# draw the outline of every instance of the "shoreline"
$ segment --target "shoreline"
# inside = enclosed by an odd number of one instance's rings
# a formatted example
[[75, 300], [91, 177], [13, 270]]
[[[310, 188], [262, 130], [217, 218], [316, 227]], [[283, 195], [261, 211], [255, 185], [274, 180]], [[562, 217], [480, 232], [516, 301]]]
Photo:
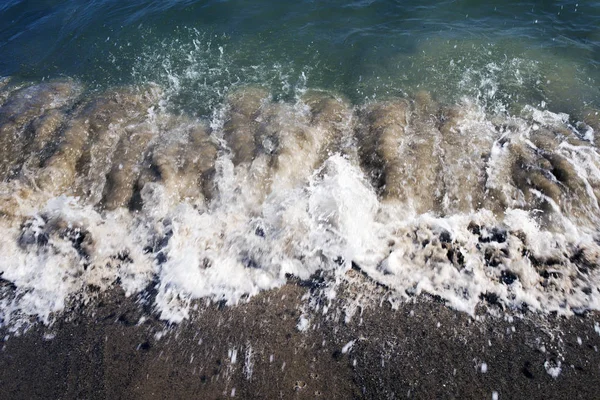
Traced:
[[287, 284], [282, 288], [262, 293], [243, 304], [227, 307], [214, 303], [201, 305], [190, 319], [165, 330], [165, 324], [147, 313], [134, 299], [115, 292], [100, 296], [93, 306], [64, 314], [50, 328], [38, 324], [25, 334], [4, 340], [0, 360], [0, 381], [8, 398], [89, 398], [203, 398], [282, 399], [335, 398], [345, 399], [444, 398], [491, 398], [495, 391], [500, 399], [525, 398], [570, 398], [593, 399], [600, 380], [600, 334], [597, 329], [600, 315], [594, 312], [569, 318], [531, 313], [518, 317], [501, 317], [486, 313], [477, 318], [452, 310], [440, 302], [422, 295], [414, 302], [403, 302], [393, 311], [387, 302], [366, 306], [346, 324], [343, 318], [317, 312], [310, 313], [310, 326], [302, 332], [298, 328], [298, 320], [305, 312], [307, 288], [297, 284]]

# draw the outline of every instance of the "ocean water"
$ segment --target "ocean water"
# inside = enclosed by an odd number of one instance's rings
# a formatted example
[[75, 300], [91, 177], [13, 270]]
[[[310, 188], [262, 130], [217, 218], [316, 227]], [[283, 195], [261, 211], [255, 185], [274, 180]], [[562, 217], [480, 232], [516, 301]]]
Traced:
[[324, 279], [324, 296], [331, 299], [352, 268], [389, 289], [399, 301], [409, 301], [423, 292], [441, 297], [450, 307], [473, 314], [480, 303], [491, 302], [506, 309], [569, 314], [600, 309], [600, 203], [600, 154], [597, 147], [600, 128], [600, 2], [466, 1], [149, 1], [3, 1], [0, 10], [0, 324], [18, 332], [37, 322], [51, 323], [65, 311], [115, 287], [152, 305], [153, 313], [170, 322], [183, 321], [199, 298], [234, 304], [295, 279]]

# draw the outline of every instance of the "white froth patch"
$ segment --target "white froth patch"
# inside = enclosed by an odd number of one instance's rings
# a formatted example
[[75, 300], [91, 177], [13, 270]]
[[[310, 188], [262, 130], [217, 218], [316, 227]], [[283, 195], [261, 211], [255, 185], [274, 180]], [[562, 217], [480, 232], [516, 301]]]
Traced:
[[353, 260], [359, 263], [368, 262], [375, 252], [373, 248], [377, 239], [377, 223], [375, 219], [379, 204], [375, 193], [367, 184], [359, 170], [342, 157], [336, 155], [330, 158], [324, 166], [324, 177], [313, 184], [309, 201], [309, 212], [312, 219], [316, 222], [319, 229], [316, 233], [315, 246], [322, 239], [336, 240], [329, 243], [335, 245], [327, 249], [333, 258], [340, 256], [345, 260]]
[[552, 378], [556, 379], [561, 374], [562, 370], [561, 365], [561, 361], [547, 361], [544, 363], [544, 367], [546, 371]]
[[304, 315], [300, 317], [296, 327], [297, 327], [298, 331], [303, 332], [307, 331], [308, 330], [310, 326], [310, 322], [308, 318], [307, 319]]
[[352, 340], [344, 345], [341, 351], [343, 355], [351, 351], [353, 347], [356, 342], [356, 340]]
[[[6, 222], [1, 228], [5, 236], [13, 240], [0, 240], [0, 249], [6, 256], [2, 263], [3, 278], [11, 282], [17, 287], [15, 297], [11, 300], [7, 297], [3, 298], [4, 307], [1, 315], [4, 323], [9, 324], [14, 321], [19, 326], [19, 316], [35, 316], [45, 323], [51, 322], [52, 314], [63, 310], [68, 299], [74, 295], [81, 296], [80, 301], [87, 302], [86, 287], [93, 285], [102, 290], [108, 289], [118, 278], [127, 295], [139, 292], [145, 285], [153, 272], [153, 267], [136, 242], [137, 237], [127, 232], [136, 225], [129, 215], [122, 213], [113, 214], [105, 218], [89, 207], [80, 206], [76, 199], [62, 196], [57, 198], [50, 199], [39, 213], [32, 214], [29, 219], [32, 223], [35, 238], [40, 236], [45, 225], [61, 224], [75, 235], [85, 232], [98, 240], [91, 244], [91, 258], [83, 260], [68, 238], [52, 235], [47, 246], [38, 248], [27, 246], [23, 248], [18, 244], [22, 231], [20, 226]], [[113, 268], [114, 263], [111, 257], [125, 250], [136, 261]]]
[[[530, 118], [534, 121], [542, 125], [551, 126], [558, 126], [566, 124], [569, 122], [569, 115], [565, 113], [554, 113], [550, 111], [546, 110], [541, 110], [526, 104], [522, 111], [522, 115], [526, 117]], [[537, 126], [534, 123], [533, 127]]]
[[[52, 251], [43, 248], [33, 251], [19, 247], [18, 238], [21, 233], [18, 226], [5, 227], [13, 240], [3, 241], [0, 245], [4, 254], [10, 254], [3, 265], [4, 277], [18, 287], [19, 296], [10, 303], [4, 298], [4, 322], [9, 323], [12, 315], [35, 316], [49, 324], [51, 314], [62, 311], [72, 296], [86, 296], [86, 286], [95, 285], [104, 291], [119, 278], [121, 286], [130, 294], [140, 292], [157, 274], [158, 280], [155, 306], [162, 319], [177, 323], [188, 317], [191, 300], [207, 297], [233, 304], [262, 291], [284, 285], [287, 273], [306, 279], [318, 269], [340, 268], [339, 263], [323, 263], [323, 257], [346, 260], [341, 264], [345, 269], [351, 260], [368, 258], [372, 232], [365, 228], [372, 225], [378, 199], [365, 182], [359, 170], [342, 157], [334, 155], [312, 179], [307, 190], [293, 188], [273, 193], [261, 204], [229, 201], [241, 183], [225, 171], [221, 177], [224, 198], [228, 200], [207, 210], [197, 210], [186, 203], [173, 204], [160, 184], [151, 184], [142, 193], [145, 203], [143, 213], [134, 217], [122, 210], [101, 214], [88, 207], [78, 205], [77, 199], [64, 197], [51, 199], [43, 209], [32, 215], [32, 230], [43, 230], [45, 221], [56, 221], [67, 228], [80, 230], [94, 241], [86, 250], [90, 257], [84, 260], [67, 238], [50, 237]], [[162, 238], [168, 240], [161, 250], [165, 261], [159, 263], [143, 250], [147, 244]], [[111, 262], [117, 254], [128, 254], [128, 263]], [[264, 230], [265, 238], [255, 234], [258, 228]], [[250, 208], [258, 206], [259, 216], [250, 216], [257, 213]]]

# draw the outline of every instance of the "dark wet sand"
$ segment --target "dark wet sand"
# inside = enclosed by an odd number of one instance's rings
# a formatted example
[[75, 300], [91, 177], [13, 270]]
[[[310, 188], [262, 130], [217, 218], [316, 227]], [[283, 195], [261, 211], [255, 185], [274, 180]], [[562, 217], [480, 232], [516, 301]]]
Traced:
[[[405, 303], [393, 311], [387, 302], [366, 309], [345, 325], [342, 312], [337, 321], [313, 314], [312, 326], [307, 332], [299, 332], [296, 327], [300, 313], [301, 297], [310, 289], [300, 284], [289, 284], [278, 290], [264, 293], [237, 307], [225, 307], [215, 304], [202, 306], [189, 321], [171, 329], [163, 338], [157, 339], [155, 334], [164, 330], [165, 325], [153, 317], [138, 325], [139, 318], [149, 312], [118, 293], [110, 293], [85, 310], [71, 310], [69, 322], [61, 319], [51, 327], [36, 327], [20, 337], [12, 337], [4, 341], [0, 355], [0, 398], [11, 399], [206, 399], [230, 398], [235, 387], [235, 398], [248, 399], [349, 399], [356, 398], [379, 399], [415, 398], [424, 399], [491, 399], [495, 390], [501, 399], [597, 399], [600, 395], [600, 335], [593, 329], [600, 316], [592, 313], [569, 318], [528, 314], [511, 322], [488, 315], [478, 321], [463, 313], [453, 311], [434, 299], [422, 298], [411, 304]], [[562, 372], [555, 380], [545, 371], [544, 362], [561, 360]], [[350, 340], [358, 340], [346, 354], [342, 350]], [[237, 360], [232, 364], [229, 350], [237, 348]], [[329, 318], [339, 310], [334, 307], [328, 312]], [[482, 362], [487, 363], [487, 373], [481, 371]]]

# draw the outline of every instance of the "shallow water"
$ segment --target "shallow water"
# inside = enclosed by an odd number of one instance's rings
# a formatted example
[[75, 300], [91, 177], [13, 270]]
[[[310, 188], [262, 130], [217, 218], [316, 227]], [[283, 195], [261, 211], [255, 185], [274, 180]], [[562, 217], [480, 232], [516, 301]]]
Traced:
[[19, 76], [34, 80], [59, 76], [75, 77], [93, 87], [152, 80], [178, 92], [178, 105], [197, 112], [207, 112], [230, 86], [255, 82], [268, 85], [275, 94], [290, 97], [299, 85], [333, 90], [360, 104], [365, 98], [412, 94], [420, 88], [436, 92], [440, 96], [456, 98], [466, 94], [492, 96], [494, 100], [534, 104], [544, 101], [556, 111], [573, 113], [583, 104], [599, 104], [598, 69], [600, 65], [600, 3], [595, 1], [526, 2], [436, 1], [326, 1], [288, 1], [273, 3], [269, 1], [162, 1], [140, 0], [124, 2], [104, 0], [91, 3], [73, 0], [64, 2], [6, 1], [0, 14], [0, 75]]
[[350, 268], [359, 269], [403, 300], [424, 292], [444, 298], [451, 307], [473, 314], [482, 300], [504, 307], [570, 314], [600, 308], [599, 275], [600, 160], [596, 136], [600, 126], [599, 48], [600, 2], [565, 2], [543, 6], [522, 1], [492, 5], [473, 1], [430, 3], [361, 2], [348, 4], [305, 2], [283, 3], [170, 1], [66, 3], [13, 1], [0, 6], [0, 94], [0, 230], [2, 323], [18, 331], [37, 319], [49, 324], [60, 312], [114, 286], [147, 299], [162, 318], [175, 323], [187, 317], [193, 300], [205, 297], [234, 303], [293, 278], [325, 277], [327, 296], [335, 296], [335, 288]]

